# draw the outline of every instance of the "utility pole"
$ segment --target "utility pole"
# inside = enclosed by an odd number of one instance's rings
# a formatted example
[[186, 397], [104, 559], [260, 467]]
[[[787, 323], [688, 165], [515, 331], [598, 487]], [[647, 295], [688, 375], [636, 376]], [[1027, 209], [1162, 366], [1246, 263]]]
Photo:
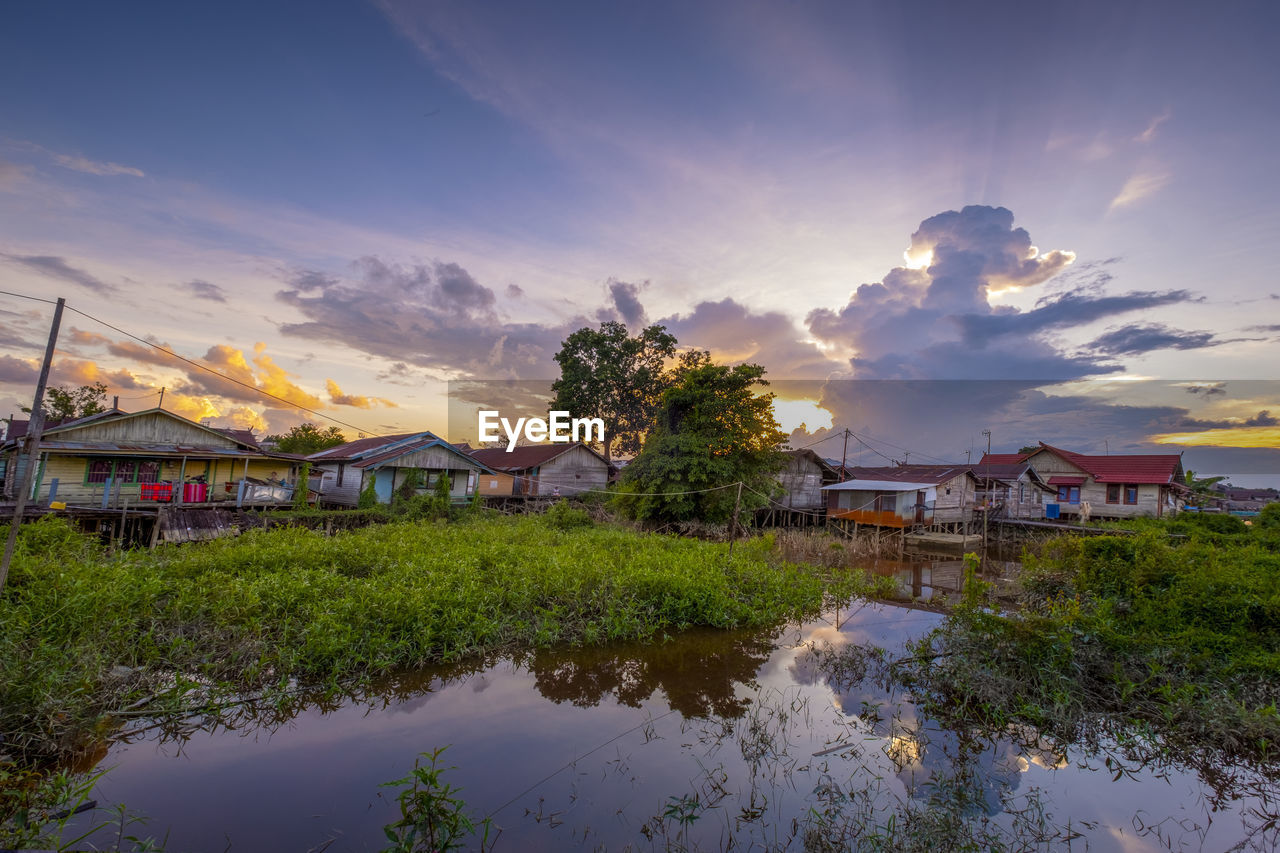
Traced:
[[10, 521], [8, 536], [0, 565], [0, 592], [2, 592], [9, 570], [33, 477], [34, 471], [38, 464], [39, 444], [44, 426], [43, 399], [56, 346], [65, 300], [60, 297], [56, 300], [54, 315], [41, 370], [38, 379], [27, 433], [24, 439], [24, 448], [27, 462], [20, 479], [13, 515]]
[[163, 386], [159, 394], [159, 401], [157, 407], [163, 409], [163, 400], [165, 392], [165, 388]]
[[740, 504], [743, 482], [737, 483], [737, 491], [731, 526], [731, 535], [728, 552], [732, 556], [737, 530]]
[[846, 464], [847, 458], [847, 446], [850, 430], [846, 427], [844, 430], [844, 435], [841, 464], [841, 478], [847, 478]]

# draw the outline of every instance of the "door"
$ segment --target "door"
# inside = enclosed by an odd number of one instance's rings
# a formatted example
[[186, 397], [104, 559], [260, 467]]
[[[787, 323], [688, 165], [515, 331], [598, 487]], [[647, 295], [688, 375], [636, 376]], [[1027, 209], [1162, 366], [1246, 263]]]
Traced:
[[388, 505], [391, 501], [395, 468], [380, 468], [375, 471], [375, 492], [379, 503]]
[[915, 509], [915, 516], [914, 521], [918, 524], [924, 523], [925, 519], [926, 501], [926, 492], [922, 490], [917, 491]]

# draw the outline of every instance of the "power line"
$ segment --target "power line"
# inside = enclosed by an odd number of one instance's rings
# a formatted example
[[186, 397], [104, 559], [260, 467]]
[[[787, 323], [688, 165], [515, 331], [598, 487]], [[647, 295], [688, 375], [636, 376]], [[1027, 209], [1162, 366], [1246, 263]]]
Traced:
[[259, 395], [270, 398], [323, 419], [340, 425], [375, 438], [383, 437], [364, 428], [343, 421], [302, 405], [226, 375], [194, 360], [180, 355], [167, 348], [133, 334], [101, 319], [75, 308], [67, 304], [67, 309], [127, 337], [226, 381], [252, 391]]
[[0, 294], [41, 302], [52, 305], [56, 304], [56, 301], [14, 292], [0, 290]]

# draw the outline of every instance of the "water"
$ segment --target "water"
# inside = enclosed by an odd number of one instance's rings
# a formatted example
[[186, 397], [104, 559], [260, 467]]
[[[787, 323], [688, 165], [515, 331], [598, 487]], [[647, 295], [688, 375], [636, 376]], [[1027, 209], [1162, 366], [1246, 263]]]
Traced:
[[[870, 604], [777, 632], [688, 632], [665, 643], [537, 653], [426, 671], [382, 683], [369, 699], [306, 707], [273, 725], [252, 714], [239, 723], [206, 727], [172, 740], [152, 729], [109, 748], [97, 769], [110, 768], [94, 795], [104, 807], [121, 802], [150, 820], [137, 834], [168, 838], [169, 851], [379, 850], [386, 841], [381, 828], [399, 818], [394, 791], [379, 785], [407, 775], [418, 753], [449, 745], [444, 760], [472, 815], [491, 815], [500, 832], [498, 850], [665, 849], [669, 843], [709, 849], [799, 849], [806, 814], [824, 803], [815, 788], [862, 790], [866, 815], [880, 821], [903, 803], [921, 802], [959, 767], [972, 768], [970, 815], [1027, 834], [1033, 825], [1020, 811], [1032, 805], [1038, 833], [1067, 825], [1097, 850], [1226, 849], [1243, 838], [1257, 799], [1244, 798], [1212, 810], [1210, 788], [1187, 768], [1133, 765], [1117, 775], [1103, 754], [1072, 748], [1060, 756], [1030, 736], [987, 739], [947, 730], [922, 717], [907, 695], [867, 681], [833, 686], [822, 672], [815, 649], [873, 643], [901, 656], [904, 643], [932, 628], [942, 617], [926, 610]], [[895, 568], [909, 577], [918, 567]]]

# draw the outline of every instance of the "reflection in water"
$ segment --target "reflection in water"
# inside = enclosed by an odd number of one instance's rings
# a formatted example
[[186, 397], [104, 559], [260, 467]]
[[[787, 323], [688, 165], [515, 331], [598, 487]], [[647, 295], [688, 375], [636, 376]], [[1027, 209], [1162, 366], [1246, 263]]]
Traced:
[[[101, 759], [109, 771], [95, 795], [106, 806], [119, 801], [152, 818], [147, 834], [171, 833], [170, 849], [193, 850], [348, 850], [379, 850], [382, 826], [399, 816], [381, 782], [404, 776], [417, 754], [450, 743], [448, 777], [475, 816], [493, 816], [506, 850], [679, 845], [701, 849], [803, 847], [806, 832], [847, 847], [859, 833], [905, 824], [930, 829], [939, 814], [978, 825], [991, 843], [1026, 834], [1051, 845], [1082, 831], [1093, 849], [1154, 849], [1166, 842], [1222, 850], [1242, 838], [1249, 808], [1267, 813], [1255, 790], [1209, 815], [1213, 783], [1154, 753], [1139, 755], [1110, 741], [1065, 749], [1017, 727], [994, 733], [926, 718], [887, 674], [886, 663], [904, 655], [907, 642], [940, 623], [936, 612], [902, 607], [865, 605], [780, 631], [690, 632], [658, 645], [633, 644], [479, 659], [386, 679], [364, 691], [341, 697], [300, 694], [282, 705], [229, 707], [217, 721], [198, 717], [152, 729], [141, 723]], [[937, 582], [920, 562], [880, 570], [918, 572], [922, 588]], [[1054, 821], [1046, 802], [1070, 822]]]

